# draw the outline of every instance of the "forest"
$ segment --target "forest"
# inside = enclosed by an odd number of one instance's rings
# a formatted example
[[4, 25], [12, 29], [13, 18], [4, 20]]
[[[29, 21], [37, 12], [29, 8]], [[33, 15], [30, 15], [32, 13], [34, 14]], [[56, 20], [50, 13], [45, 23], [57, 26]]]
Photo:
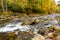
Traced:
[[[33, 14], [37, 13], [38, 14], [50, 14], [54, 13], [58, 11], [58, 7], [55, 2], [54, 0], [0, 0], [0, 15], [11, 15], [9, 14], [13, 15], [16, 13], [20, 13], [18, 14], [22, 13], [31, 14], [29, 13]], [[11, 12], [11, 13], [10, 14], [10, 12]], [[13, 13], [14, 14], [12, 14], [12, 13]]]

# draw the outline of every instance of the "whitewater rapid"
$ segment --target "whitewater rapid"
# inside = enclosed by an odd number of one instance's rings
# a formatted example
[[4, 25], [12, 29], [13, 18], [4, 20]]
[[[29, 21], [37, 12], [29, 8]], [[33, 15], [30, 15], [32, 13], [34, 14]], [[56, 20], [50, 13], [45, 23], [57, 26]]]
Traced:
[[[17, 21], [19, 22], [8, 23], [3, 27], [0, 28], [0, 32], [13, 32], [15, 30], [19, 29], [21, 31], [29, 31], [29, 29], [33, 28], [35, 33], [39, 30], [35, 28], [37, 27], [32, 26], [32, 27], [29, 25], [21, 26], [21, 23], [23, 22]], [[36, 25], [34, 26], [36, 26], [40, 25], [40, 26], [43, 25], [41, 26], [46, 26], [47, 27], [53, 25], [54, 26], [58, 26], [58, 21], [57, 20], [50, 20], [52, 21], [48, 21], [48, 25], [41, 24], [41, 25], [40, 24]], [[59, 16], [60, 16], [60, 14], [52, 14], [50, 15], [37, 17], [33, 17], [36, 18], [46, 18], [44, 19], [53, 18], [54, 19], [54, 17]], [[15, 19], [15, 21], [16, 21], [16, 20]]]

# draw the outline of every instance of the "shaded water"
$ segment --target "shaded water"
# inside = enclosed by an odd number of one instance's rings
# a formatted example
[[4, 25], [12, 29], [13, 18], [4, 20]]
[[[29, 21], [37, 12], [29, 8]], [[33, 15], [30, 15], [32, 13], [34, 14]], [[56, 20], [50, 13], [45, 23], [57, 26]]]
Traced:
[[[22, 20], [23, 19], [17, 19], [7, 20], [9, 19], [1, 21], [0, 22], [0, 32], [10, 32], [11, 31], [12, 32], [18, 29], [20, 30], [18, 31], [29, 31], [31, 28], [34, 29], [34, 33], [37, 33], [38, 30], [37, 27], [46, 27], [53, 26], [60, 27], [59, 23], [57, 22], [60, 22], [59, 20], [55, 19], [55, 17], [59, 16], [60, 18], [60, 14], [52, 14], [50, 15], [43, 16], [37, 17], [32, 17], [32, 19], [40, 18], [42, 20], [46, 20], [46, 22], [44, 21], [38, 24], [34, 25], [29, 25], [21, 26]], [[28, 19], [31, 17], [27, 18]], [[59, 18], [58, 17], [58, 19], [59, 19]]]

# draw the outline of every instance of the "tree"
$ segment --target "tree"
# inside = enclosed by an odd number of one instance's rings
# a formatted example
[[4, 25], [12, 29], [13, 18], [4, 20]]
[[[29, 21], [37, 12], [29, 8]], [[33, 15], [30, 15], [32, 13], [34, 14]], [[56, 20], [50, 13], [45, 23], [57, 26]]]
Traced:
[[37, 12], [41, 13], [45, 13], [46, 14], [54, 12], [57, 10], [57, 6], [54, 1], [55, 0], [6, 0], [8, 5], [8, 9], [12, 11], [21, 12], [31, 13], [35, 12], [39, 13]]
[[25, 12], [25, 8], [27, 7], [28, 2], [27, 1], [29, 0], [6, 0], [8, 5], [9, 10], [19, 12]]
[[4, 6], [3, 0], [1, 0], [2, 11], [4, 12], [5, 11]]
[[33, 7], [34, 12], [38, 12], [47, 14], [50, 13], [55, 12], [57, 10], [57, 6], [54, 0], [33, 0], [35, 1]]
[[42, 5], [41, 10], [45, 13], [51, 13], [56, 11], [57, 10], [57, 6], [55, 2], [53, 1], [55, 0], [42, 0], [42, 4], [40, 5]]
[[5, 12], [7, 12], [7, 4], [6, 0], [3, 1], [4, 3]]
[[34, 0], [33, 8], [33, 12], [41, 12], [41, 4], [42, 0]]

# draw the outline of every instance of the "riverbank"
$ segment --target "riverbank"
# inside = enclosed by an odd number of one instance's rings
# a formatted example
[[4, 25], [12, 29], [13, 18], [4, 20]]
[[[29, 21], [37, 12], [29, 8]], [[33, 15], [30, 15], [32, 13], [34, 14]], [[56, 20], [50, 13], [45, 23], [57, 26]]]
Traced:
[[[15, 13], [11, 12], [5, 12], [0, 14], [0, 19], [9, 19], [20, 18], [32, 17], [42, 16], [45, 15], [49, 15], [49, 14], [37, 13], [28, 13], [30, 14], [23, 13], [13, 12]], [[54, 12], [53, 14], [55, 14]], [[57, 12], [57, 14], [58, 14], [58, 13]]]

